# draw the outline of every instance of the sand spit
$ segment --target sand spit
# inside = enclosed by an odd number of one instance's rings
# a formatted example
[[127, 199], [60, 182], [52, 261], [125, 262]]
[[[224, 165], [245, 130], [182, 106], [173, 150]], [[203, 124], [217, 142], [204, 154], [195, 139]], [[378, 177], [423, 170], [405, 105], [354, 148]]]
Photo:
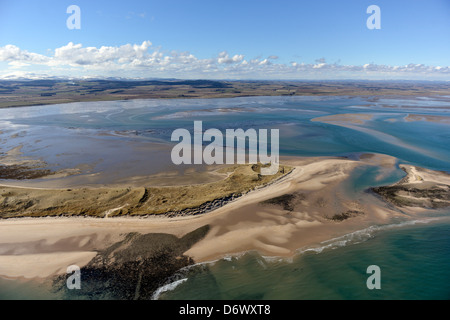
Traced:
[[398, 207], [418, 207], [428, 209], [436, 209], [450, 207], [450, 175], [444, 172], [438, 172], [410, 165], [400, 165], [400, 168], [406, 172], [407, 176], [397, 183], [390, 186], [384, 186], [371, 189], [381, 196], [387, 201]]
[[310, 121], [317, 122], [331, 123], [332, 124], [338, 122], [349, 123], [354, 124], [358, 124], [360, 125], [365, 123], [365, 122], [373, 119], [373, 115], [371, 114], [366, 114], [360, 113], [362, 114], [340, 114], [318, 117], [313, 119]]
[[426, 121], [440, 123], [446, 124], [450, 124], [450, 117], [446, 116], [427, 115], [415, 114], [409, 114], [403, 119], [408, 122], [415, 121]]
[[[271, 184], [246, 194], [206, 214], [170, 217], [164, 215], [143, 217], [110, 217], [115, 212], [109, 212], [108, 218], [76, 217], [16, 218], [0, 220], [0, 267], [0, 276], [9, 278], [62, 277], [69, 264], [75, 264], [106, 277], [112, 277], [119, 266], [113, 262], [122, 255], [110, 255], [112, 248], [121, 248], [118, 252], [132, 247], [129, 236], [146, 244], [125, 259], [131, 265], [140, 267], [146, 252], [155, 252], [158, 243], [151, 234], [164, 234], [163, 238], [171, 239], [161, 252], [182, 262], [170, 265], [179, 267], [185, 263], [204, 262], [255, 249], [265, 256], [277, 256], [288, 257], [296, 254], [299, 248], [303, 248], [374, 225], [392, 222], [392, 218], [407, 219], [421, 219], [420, 214], [414, 216], [411, 209], [407, 214], [399, 207], [370, 191], [362, 193], [356, 198], [349, 198], [344, 192], [342, 184], [355, 168], [364, 165], [374, 165], [388, 169], [395, 163], [394, 158], [382, 155], [364, 155], [359, 161], [339, 158], [283, 158], [283, 164], [294, 169], [290, 174], [282, 176]], [[449, 175], [404, 165], [409, 175], [403, 180], [411, 184], [427, 186], [428, 182], [448, 184]], [[179, 249], [180, 241], [196, 230], [203, 230], [196, 240]], [[98, 264], [98, 257], [107, 257], [108, 264]], [[116, 209], [125, 204], [111, 203], [111, 209]], [[128, 287], [126, 299], [135, 298]], [[140, 277], [138, 271], [133, 273], [133, 277]], [[148, 283], [158, 284], [147, 278]], [[13, 269], [12, 264], [22, 266]], [[40, 267], [34, 266], [37, 260]], [[138, 198], [144, 195], [139, 193]], [[142, 297], [151, 293], [147, 292]]]
[[247, 165], [223, 168], [226, 178], [219, 181], [207, 184], [180, 186], [154, 187], [143, 187], [89, 188], [57, 189], [20, 188], [5, 186], [0, 186], [0, 218], [62, 216], [90, 216], [99, 218], [121, 216], [140, 216], [164, 214], [168, 216], [195, 215], [211, 211], [255, 189], [266, 185], [289, 173], [291, 168], [280, 166], [278, 173], [272, 176], [260, 176], [260, 165]]
[[400, 139], [395, 136], [388, 134], [384, 132], [369, 128], [368, 126], [364, 126], [364, 123], [373, 119], [373, 114], [336, 114], [338, 115], [333, 115], [315, 118], [310, 120], [313, 122], [320, 122], [343, 127], [367, 134], [379, 140], [392, 145], [403, 148], [411, 150], [418, 153], [425, 154], [431, 157], [438, 159], [444, 160], [441, 156], [434, 153], [425, 149], [415, 146]]

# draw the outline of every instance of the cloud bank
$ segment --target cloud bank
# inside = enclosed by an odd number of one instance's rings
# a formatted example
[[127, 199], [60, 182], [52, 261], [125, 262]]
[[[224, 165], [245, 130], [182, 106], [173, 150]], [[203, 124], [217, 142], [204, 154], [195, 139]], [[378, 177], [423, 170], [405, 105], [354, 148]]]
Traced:
[[448, 80], [450, 75], [450, 66], [430, 66], [422, 64], [409, 64], [397, 66], [373, 64], [355, 65], [344, 65], [337, 63], [330, 64], [323, 58], [319, 58], [313, 63], [305, 63], [293, 61], [287, 64], [278, 62], [279, 56], [271, 55], [266, 58], [247, 58], [242, 54], [230, 54], [226, 51], [221, 52], [215, 57], [207, 59], [201, 59], [188, 52], [171, 51], [169, 52], [153, 47], [151, 41], [145, 41], [140, 44], [127, 44], [120, 46], [84, 47], [83, 45], [70, 42], [66, 45], [55, 49], [48, 55], [31, 52], [10, 44], [0, 47], [0, 61], [5, 67], [0, 70], [0, 78], [34, 77], [34, 78], [50, 76], [82, 78], [87, 77], [153, 78], [158, 77], [217, 79], [381, 79]]

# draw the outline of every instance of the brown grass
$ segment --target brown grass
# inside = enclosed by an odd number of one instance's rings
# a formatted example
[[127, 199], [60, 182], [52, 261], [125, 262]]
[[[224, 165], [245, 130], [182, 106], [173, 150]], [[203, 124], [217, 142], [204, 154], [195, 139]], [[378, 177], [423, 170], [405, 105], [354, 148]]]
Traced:
[[10, 187], [0, 187], [0, 218], [26, 217], [65, 216], [87, 216], [98, 217], [159, 215], [164, 214], [174, 215], [183, 214], [201, 214], [222, 206], [228, 202], [256, 188], [265, 186], [288, 173], [293, 169], [284, 166], [280, 166], [278, 173], [271, 176], [263, 176], [259, 174], [260, 165], [237, 165], [223, 170], [229, 170], [229, 176], [224, 180], [206, 184], [179, 186], [128, 188], [87, 188], [56, 190], [18, 188]]

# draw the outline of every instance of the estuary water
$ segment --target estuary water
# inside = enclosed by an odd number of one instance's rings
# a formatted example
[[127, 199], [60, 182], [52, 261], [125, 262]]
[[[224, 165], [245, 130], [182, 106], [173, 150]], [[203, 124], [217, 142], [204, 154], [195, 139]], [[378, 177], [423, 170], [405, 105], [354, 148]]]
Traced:
[[[280, 129], [280, 156], [336, 156], [356, 158], [365, 153], [387, 154], [398, 159], [397, 164], [411, 164], [435, 170], [450, 172], [450, 97], [252, 97], [244, 98], [200, 100], [145, 100], [75, 103], [59, 105], [0, 109], [0, 151], [2, 156], [20, 145], [21, 156], [44, 161], [48, 167], [55, 170], [79, 167], [81, 174], [90, 174], [92, 184], [112, 183], [128, 176], [152, 174], [173, 169], [170, 159], [171, 133], [179, 127], [193, 131], [193, 121], [203, 121], [203, 129], [215, 128], [223, 131], [227, 129]], [[245, 253], [238, 257], [230, 257], [182, 270], [166, 283], [154, 297], [160, 299], [450, 299], [450, 212], [442, 211], [427, 221], [404, 223], [400, 221], [384, 226], [377, 226], [310, 248], [299, 248], [298, 255], [290, 260], [263, 257], [254, 252]], [[397, 167], [379, 180], [379, 167], [366, 167], [356, 170], [345, 183], [347, 192], [356, 196], [369, 187], [396, 182], [405, 174]], [[27, 285], [0, 278], [0, 299], [11, 297], [36, 298], [36, 290], [25, 290]], [[381, 290], [369, 290], [366, 285], [368, 276], [366, 272], [368, 265], [378, 265], [381, 270]], [[360, 115], [352, 121], [310, 121], [316, 118], [341, 114]], [[75, 176], [71, 181], [75, 186], [79, 180]]]

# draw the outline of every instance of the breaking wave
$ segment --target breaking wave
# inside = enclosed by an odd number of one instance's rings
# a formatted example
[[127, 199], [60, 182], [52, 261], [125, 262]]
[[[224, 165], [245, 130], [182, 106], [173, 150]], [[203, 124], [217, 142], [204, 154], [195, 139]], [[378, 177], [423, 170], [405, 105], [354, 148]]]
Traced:
[[169, 283], [157, 289], [153, 294], [151, 300], [158, 300], [161, 294], [165, 292], [171, 291], [173, 290], [181, 284], [188, 280], [188, 278], [183, 278]]
[[398, 223], [393, 224], [381, 225], [377, 225], [371, 226], [367, 228], [355, 231], [345, 235], [321, 242], [320, 245], [312, 247], [298, 249], [296, 253], [301, 254], [311, 252], [320, 253], [328, 249], [334, 249], [352, 244], [357, 244], [368, 240], [374, 237], [378, 233], [382, 231], [400, 228], [408, 226], [412, 226], [418, 224], [425, 224], [434, 221], [439, 220], [439, 218], [430, 218], [426, 219], [406, 221]]

